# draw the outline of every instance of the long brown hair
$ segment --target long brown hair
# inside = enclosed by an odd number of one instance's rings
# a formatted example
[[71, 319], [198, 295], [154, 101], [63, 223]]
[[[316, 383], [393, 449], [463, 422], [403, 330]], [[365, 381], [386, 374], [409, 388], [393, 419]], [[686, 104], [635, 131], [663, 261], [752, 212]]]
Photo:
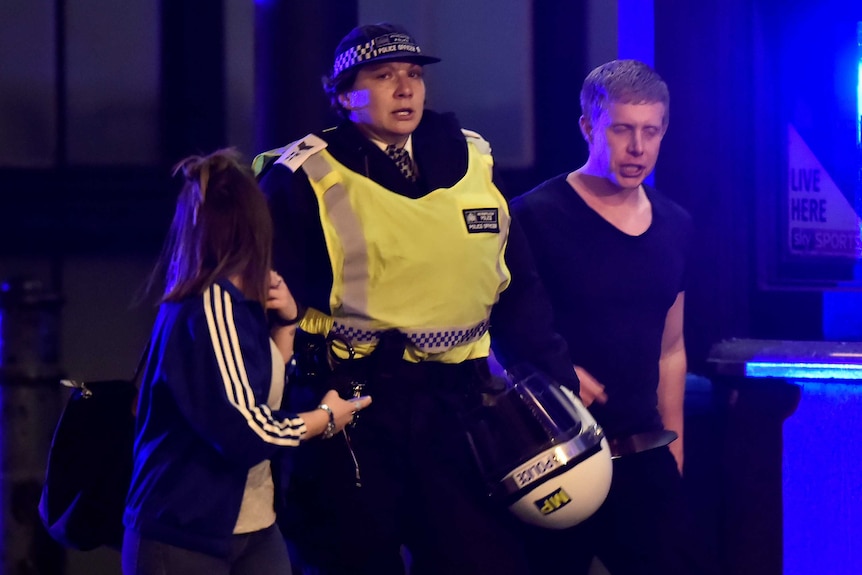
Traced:
[[272, 255], [272, 222], [266, 200], [249, 167], [242, 163], [240, 154], [234, 149], [223, 149], [206, 156], [189, 156], [175, 165], [173, 173], [185, 179], [178, 197], [174, 217], [158, 263], [151, 278], [150, 288], [155, 280], [163, 283], [161, 302], [177, 301], [191, 295], [199, 294], [218, 279], [239, 277], [243, 294], [265, 305], [267, 296]]

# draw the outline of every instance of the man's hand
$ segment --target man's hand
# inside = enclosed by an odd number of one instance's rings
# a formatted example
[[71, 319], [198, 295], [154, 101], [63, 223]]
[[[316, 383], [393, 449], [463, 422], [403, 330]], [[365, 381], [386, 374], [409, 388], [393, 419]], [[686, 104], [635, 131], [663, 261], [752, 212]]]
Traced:
[[580, 397], [581, 401], [585, 407], [589, 407], [594, 401], [600, 404], [605, 404], [608, 398], [604, 386], [600, 383], [588, 372], [576, 364], [573, 368], [580, 382]]

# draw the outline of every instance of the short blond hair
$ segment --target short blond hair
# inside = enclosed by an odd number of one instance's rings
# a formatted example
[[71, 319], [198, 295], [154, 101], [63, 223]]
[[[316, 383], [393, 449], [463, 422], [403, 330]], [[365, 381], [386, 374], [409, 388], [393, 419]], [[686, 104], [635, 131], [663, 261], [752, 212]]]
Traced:
[[600, 115], [607, 110], [610, 103], [642, 104], [661, 103], [665, 106], [663, 125], [667, 126], [669, 119], [669, 90], [662, 78], [649, 66], [641, 61], [628, 59], [611, 61], [597, 67], [590, 72], [584, 81], [580, 96], [582, 114], [594, 125], [598, 122]]

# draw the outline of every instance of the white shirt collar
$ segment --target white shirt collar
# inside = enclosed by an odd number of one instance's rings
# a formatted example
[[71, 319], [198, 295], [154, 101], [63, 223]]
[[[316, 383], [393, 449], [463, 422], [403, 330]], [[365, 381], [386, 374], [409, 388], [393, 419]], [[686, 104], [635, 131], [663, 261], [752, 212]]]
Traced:
[[[403, 149], [407, 151], [411, 159], [413, 159], [412, 146], [412, 133], [408, 138], [403, 148]], [[370, 140], [383, 151], [385, 152], [388, 145], [383, 141], [376, 138], [371, 137]]]

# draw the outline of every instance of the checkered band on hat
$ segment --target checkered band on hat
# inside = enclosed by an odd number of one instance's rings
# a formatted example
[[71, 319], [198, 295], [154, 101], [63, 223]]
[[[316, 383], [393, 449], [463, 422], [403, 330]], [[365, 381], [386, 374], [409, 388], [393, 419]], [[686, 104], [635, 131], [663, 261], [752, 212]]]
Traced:
[[[489, 320], [484, 320], [472, 328], [464, 329], [406, 333], [406, 337], [417, 349], [427, 352], [439, 352], [447, 350], [462, 344], [477, 340], [487, 332], [490, 324]], [[375, 343], [383, 332], [379, 330], [366, 330], [346, 326], [335, 321], [330, 333], [339, 336], [352, 344]]]
[[337, 56], [334, 63], [333, 72], [333, 77], [337, 77], [341, 72], [375, 56], [374, 45], [374, 40], [366, 43], [349, 49]]
[[368, 41], [350, 47], [337, 54], [334, 61], [332, 77], [337, 78], [341, 73], [362, 63], [378, 59], [393, 59], [403, 57], [417, 57], [422, 59], [424, 63], [431, 63], [439, 59], [422, 55], [420, 47], [416, 44], [412, 37], [407, 34], [397, 32], [393, 32], [378, 36]]

